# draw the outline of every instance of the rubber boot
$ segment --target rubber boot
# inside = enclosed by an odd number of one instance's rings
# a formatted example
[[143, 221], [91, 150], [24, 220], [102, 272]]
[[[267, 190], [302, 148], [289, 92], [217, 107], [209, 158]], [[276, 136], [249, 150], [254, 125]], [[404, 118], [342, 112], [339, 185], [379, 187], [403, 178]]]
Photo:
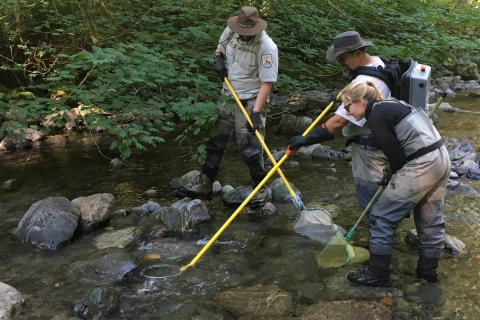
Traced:
[[202, 173], [196, 177], [193, 183], [188, 184], [178, 189], [177, 197], [182, 198], [188, 197], [193, 199], [210, 200], [212, 199], [213, 189], [213, 181], [205, 174]]
[[428, 258], [421, 256], [420, 255], [417, 264], [416, 273], [418, 278], [427, 280], [427, 281], [431, 283], [435, 283], [438, 282], [438, 272], [439, 258]]
[[391, 286], [390, 273], [389, 267], [391, 259], [391, 255], [380, 255], [370, 254], [368, 269], [366, 270], [360, 270], [356, 272], [351, 273], [347, 275], [347, 279], [351, 282], [359, 284], [364, 286], [379, 287], [387, 287]]
[[[263, 207], [267, 201], [268, 195], [267, 188], [263, 185], [257, 193], [252, 198], [249, 203], [250, 210], [251, 209], [255, 209]], [[260, 182], [261, 181], [256, 182], [252, 180], [252, 190], [253, 190], [257, 187]]]

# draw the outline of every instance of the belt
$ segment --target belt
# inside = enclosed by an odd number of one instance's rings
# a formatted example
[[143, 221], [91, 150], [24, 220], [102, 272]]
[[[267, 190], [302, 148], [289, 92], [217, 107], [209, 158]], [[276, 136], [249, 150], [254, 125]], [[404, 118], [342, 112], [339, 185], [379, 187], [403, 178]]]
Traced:
[[412, 154], [408, 156], [407, 157], [407, 161], [411, 161], [415, 159], [425, 155], [435, 150], [441, 148], [439, 147], [443, 146], [443, 140], [440, 140], [426, 147], [424, 147], [418, 150]]
[[348, 139], [346, 143], [346, 147], [347, 146], [353, 142], [354, 142], [361, 148], [369, 150], [379, 150], [380, 148], [374, 136], [372, 135], [367, 136], [369, 137], [360, 136], [356, 136], [352, 139]]

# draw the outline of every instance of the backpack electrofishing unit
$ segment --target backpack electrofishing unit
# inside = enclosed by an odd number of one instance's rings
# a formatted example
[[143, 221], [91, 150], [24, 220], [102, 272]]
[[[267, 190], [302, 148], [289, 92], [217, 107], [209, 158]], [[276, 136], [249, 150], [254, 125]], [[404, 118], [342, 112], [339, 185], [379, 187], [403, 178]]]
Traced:
[[381, 57], [386, 67], [378, 66], [379, 67], [365, 66], [359, 67], [353, 72], [352, 80], [359, 75], [366, 75], [375, 77], [385, 82], [390, 89], [392, 97], [402, 100], [415, 107], [426, 111], [428, 104], [429, 94], [431, 87], [431, 67], [427, 65], [419, 63], [413, 60], [408, 63], [400, 61], [391, 61], [385, 58]]

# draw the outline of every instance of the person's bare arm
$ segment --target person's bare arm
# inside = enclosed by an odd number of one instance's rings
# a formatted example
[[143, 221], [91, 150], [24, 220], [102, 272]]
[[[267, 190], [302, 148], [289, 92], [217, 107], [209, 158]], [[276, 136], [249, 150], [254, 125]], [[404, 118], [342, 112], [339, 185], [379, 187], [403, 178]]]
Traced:
[[334, 116], [325, 122], [325, 125], [330, 134], [334, 135], [334, 134], [339, 132], [345, 126], [350, 122], [346, 119], [336, 114]]
[[258, 93], [254, 108], [255, 113], [256, 112], [261, 112], [263, 109], [264, 105], [265, 105], [271, 90], [272, 84], [271, 82], [262, 82], [261, 85], [260, 89]]

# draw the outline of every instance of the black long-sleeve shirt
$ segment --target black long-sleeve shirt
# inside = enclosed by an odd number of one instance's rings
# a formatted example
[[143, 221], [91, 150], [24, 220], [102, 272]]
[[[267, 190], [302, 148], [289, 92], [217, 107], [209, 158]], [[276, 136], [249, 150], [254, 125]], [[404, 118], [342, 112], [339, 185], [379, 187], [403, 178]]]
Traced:
[[[388, 159], [393, 173], [395, 173], [404, 166], [407, 161], [407, 157], [405, 154], [398, 141], [394, 128], [399, 122], [412, 112], [410, 108], [398, 102], [384, 102], [375, 100], [371, 100], [367, 105], [365, 112], [365, 118], [367, 119], [367, 123], [373, 135], [376, 139], [380, 147]], [[372, 105], [378, 102], [374, 109]]]

